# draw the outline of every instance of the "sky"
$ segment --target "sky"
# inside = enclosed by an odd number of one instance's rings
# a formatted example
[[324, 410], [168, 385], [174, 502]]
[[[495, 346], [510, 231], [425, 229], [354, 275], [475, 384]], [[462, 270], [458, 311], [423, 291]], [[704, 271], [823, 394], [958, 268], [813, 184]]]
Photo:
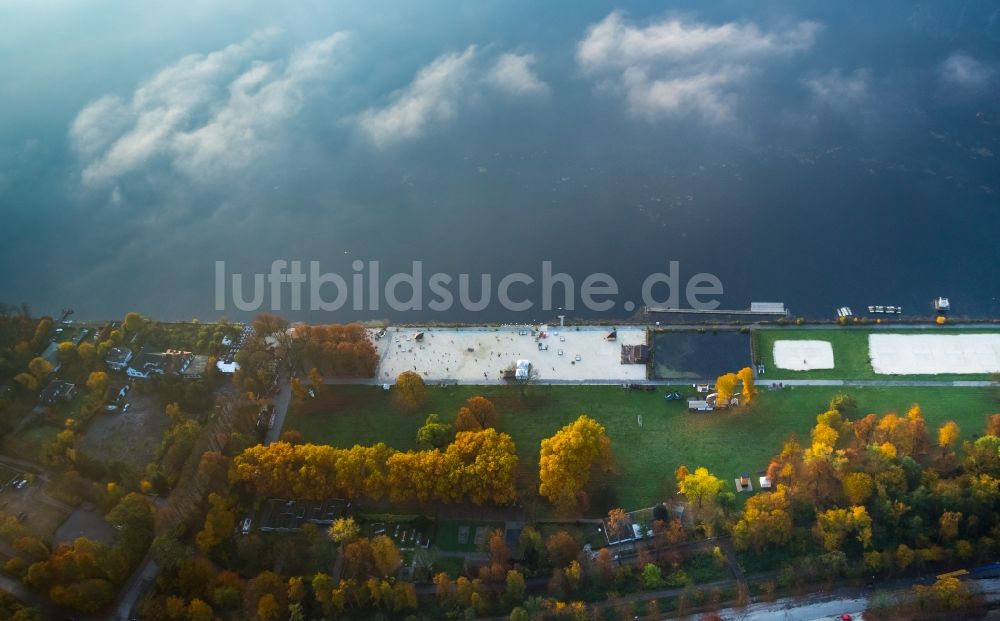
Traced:
[[318, 260], [347, 274], [351, 260], [379, 260], [392, 270], [419, 259], [448, 272], [534, 271], [547, 259], [574, 273], [604, 271], [620, 276], [626, 289], [675, 258], [692, 272], [711, 271], [727, 283], [727, 306], [743, 307], [752, 299], [787, 299], [810, 311], [851, 299], [921, 300], [950, 290], [979, 313], [1000, 311], [995, 273], [1000, 124], [1000, 6], [997, 2], [761, 3], [302, 2], [0, 2], [0, 300], [30, 303], [43, 313], [71, 306], [81, 317], [110, 318], [132, 309], [169, 320], [223, 315], [213, 308], [214, 262], [223, 259], [233, 272], [264, 272], [274, 259]]

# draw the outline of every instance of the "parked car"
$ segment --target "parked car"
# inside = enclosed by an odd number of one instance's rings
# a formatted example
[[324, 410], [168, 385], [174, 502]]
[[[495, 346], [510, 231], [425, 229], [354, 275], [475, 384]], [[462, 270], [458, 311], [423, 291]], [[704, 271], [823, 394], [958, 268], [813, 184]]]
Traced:
[[678, 401], [682, 399], [681, 393], [676, 391], [672, 391], [674, 392], [669, 392], [665, 394], [665, 401]]

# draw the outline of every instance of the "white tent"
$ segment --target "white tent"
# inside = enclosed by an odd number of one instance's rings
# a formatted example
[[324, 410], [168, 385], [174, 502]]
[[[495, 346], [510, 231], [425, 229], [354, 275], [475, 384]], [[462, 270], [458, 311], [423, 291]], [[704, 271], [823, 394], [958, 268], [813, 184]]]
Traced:
[[522, 359], [517, 361], [515, 371], [515, 379], [526, 379], [529, 377], [531, 365], [530, 361]]

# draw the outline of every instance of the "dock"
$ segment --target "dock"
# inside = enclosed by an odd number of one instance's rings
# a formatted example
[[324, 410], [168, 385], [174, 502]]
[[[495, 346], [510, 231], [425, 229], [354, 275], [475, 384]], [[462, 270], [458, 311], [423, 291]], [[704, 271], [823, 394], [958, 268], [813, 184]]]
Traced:
[[645, 313], [670, 314], [699, 314], [732, 315], [777, 316], [788, 316], [788, 311], [783, 303], [761, 302], [752, 302], [750, 308], [737, 310], [729, 309], [692, 309], [661, 307], [645, 307]]

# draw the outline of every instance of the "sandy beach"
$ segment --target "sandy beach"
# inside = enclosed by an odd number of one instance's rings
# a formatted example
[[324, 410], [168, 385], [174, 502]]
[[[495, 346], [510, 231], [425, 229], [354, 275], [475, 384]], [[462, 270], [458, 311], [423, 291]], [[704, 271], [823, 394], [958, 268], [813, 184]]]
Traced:
[[1000, 372], [1000, 334], [977, 334], [948, 335], [898, 334], [874, 334], [869, 336], [869, 354], [874, 373], [895, 375], [910, 374], [972, 374]]
[[[646, 331], [641, 328], [618, 328], [616, 341], [607, 340], [611, 327], [569, 327], [565, 328], [542, 326], [534, 336], [531, 326], [507, 326], [494, 328], [389, 328], [382, 337], [374, 340], [380, 359], [377, 375], [380, 382], [393, 383], [398, 374], [407, 370], [417, 371], [425, 380], [464, 382], [497, 383], [502, 381], [502, 372], [520, 360], [529, 360], [538, 373], [537, 381], [541, 383], [552, 381], [640, 381], [646, 379], [646, 367], [642, 364], [621, 365], [621, 345], [646, 344]], [[424, 333], [421, 341], [416, 339], [417, 333]]]
[[833, 369], [835, 365], [834, 356], [831, 343], [827, 341], [815, 340], [778, 340], [774, 342], [773, 355], [776, 368], [800, 371], [819, 369]]

